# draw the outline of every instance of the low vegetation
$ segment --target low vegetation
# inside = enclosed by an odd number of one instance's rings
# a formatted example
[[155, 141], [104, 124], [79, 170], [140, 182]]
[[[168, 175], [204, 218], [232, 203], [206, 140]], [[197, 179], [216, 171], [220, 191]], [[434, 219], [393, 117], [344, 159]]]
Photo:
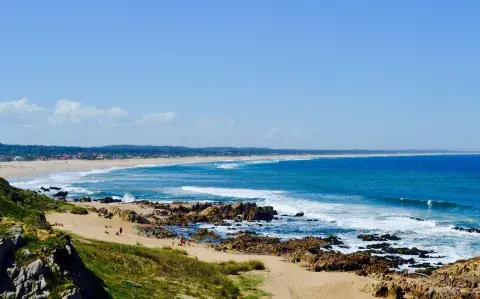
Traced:
[[38, 228], [48, 228], [49, 226], [45, 218], [44, 213], [53, 210], [59, 211], [70, 210], [75, 207], [71, 204], [60, 201], [57, 201], [47, 196], [35, 193], [37, 192], [12, 187], [5, 179], [0, 178], [0, 217], [7, 217]]
[[231, 279], [231, 275], [242, 277], [244, 272], [265, 269], [260, 261], [215, 263], [207, 263], [188, 256], [184, 251], [168, 248], [159, 249], [89, 240], [78, 238], [74, 240], [74, 244], [82, 260], [91, 271], [104, 281], [108, 291], [113, 298], [175, 298], [185, 296], [189, 296], [197, 298], [233, 298], [244, 297], [242, 292], [252, 293], [256, 296], [248, 298], [259, 298], [264, 294], [257, 290], [257, 285], [244, 288], [242, 284], [245, 280], [240, 278]]

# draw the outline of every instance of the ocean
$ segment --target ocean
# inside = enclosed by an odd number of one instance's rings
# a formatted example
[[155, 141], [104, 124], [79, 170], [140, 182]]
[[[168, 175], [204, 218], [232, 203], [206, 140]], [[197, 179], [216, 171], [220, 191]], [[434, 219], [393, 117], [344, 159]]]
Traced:
[[[58, 186], [69, 192], [71, 197], [89, 196], [96, 198], [110, 196], [120, 198], [127, 202], [138, 199], [164, 202], [179, 201], [217, 201], [221, 202], [252, 201], [260, 205], [272, 205], [279, 213], [279, 219], [268, 223], [255, 223], [243, 222], [241, 229], [253, 230], [260, 234], [285, 238], [300, 238], [311, 235], [323, 237], [331, 235], [338, 236], [349, 248], [334, 248], [343, 252], [352, 252], [363, 249], [367, 243], [356, 238], [359, 233], [394, 234], [402, 239], [397, 241], [390, 241], [397, 247], [416, 247], [420, 249], [433, 250], [435, 258], [424, 259], [416, 257], [417, 262], [445, 263], [480, 255], [480, 233], [473, 233], [452, 229], [456, 226], [480, 228], [480, 155], [428, 155], [424, 156], [392, 156], [338, 157], [306, 159], [247, 161], [232, 161], [170, 165], [147, 165], [125, 168], [115, 168], [73, 173], [60, 173], [12, 181], [16, 187], [36, 189], [42, 186]], [[229, 227], [214, 227], [210, 223], [202, 226], [212, 228], [225, 237]], [[292, 217], [297, 213], [304, 213], [304, 217]]]

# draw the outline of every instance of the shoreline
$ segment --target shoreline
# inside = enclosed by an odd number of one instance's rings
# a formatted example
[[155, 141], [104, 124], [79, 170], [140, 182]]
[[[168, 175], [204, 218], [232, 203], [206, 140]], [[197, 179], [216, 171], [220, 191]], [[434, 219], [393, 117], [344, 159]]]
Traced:
[[[100, 217], [92, 212], [86, 215], [78, 215], [67, 213], [55, 213], [46, 214], [47, 220], [57, 229], [75, 234], [81, 237], [103, 241], [132, 245], [140, 244], [149, 247], [161, 247], [168, 246], [186, 250], [189, 256], [208, 262], [222, 262], [232, 260], [236, 261], [261, 260], [267, 268], [260, 273], [263, 282], [260, 288], [271, 294], [273, 298], [321, 298], [334, 299], [349, 298], [370, 299], [375, 297], [362, 290], [378, 281], [370, 277], [359, 276], [354, 273], [334, 271], [330, 272], [318, 272], [308, 271], [299, 264], [286, 261], [280, 256], [218, 251], [199, 243], [192, 243], [188, 246], [179, 246], [179, 239], [156, 239], [137, 235], [134, 223], [122, 220], [117, 215], [110, 219]], [[146, 212], [137, 205], [126, 204], [77, 203], [75, 204], [82, 207], [91, 206], [98, 208], [105, 207], [112, 208], [117, 207]], [[123, 232], [120, 236], [114, 233], [122, 228]]]
[[0, 176], [9, 179], [16, 179], [63, 172], [89, 171], [98, 169], [121, 168], [162, 165], [168, 165], [194, 163], [241, 161], [276, 160], [315, 159], [321, 156], [305, 155], [266, 155], [264, 156], [217, 156], [195, 157], [150, 158], [140, 159], [92, 160], [54, 160], [40, 161], [42, 160], [25, 161], [0, 162]]
[[63, 172], [89, 171], [99, 169], [138, 167], [142, 166], [165, 165], [196, 163], [223, 162], [246, 161], [272, 160], [276, 161], [289, 160], [301, 160], [337, 158], [358, 158], [381, 157], [401, 157], [424, 156], [453, 155], [480, 155], [480, 153], [438, 153], [432, 152], [432, 153], [368, 154], [322, 155], [267, 155], [245, 156], [206, 156], [202, 157], [198, 156], [159, 158], [131, 159], [103, 160], [46, 160], [0, 162], [0, 177], [7, 179], [18, 179]]

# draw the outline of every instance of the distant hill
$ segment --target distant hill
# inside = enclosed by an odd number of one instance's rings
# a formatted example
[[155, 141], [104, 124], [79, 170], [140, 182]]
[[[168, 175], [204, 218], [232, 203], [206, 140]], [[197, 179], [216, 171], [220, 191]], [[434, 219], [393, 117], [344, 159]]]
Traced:
[[57, 146], [33, 145], [12, 145], [0, 143], [0, 160], [6, 160], [21, 157], [22, 159], [31, 160], [42, 158], [56, 158], [64, 156], [74, 156], [81, 159], [94, 159], [101, 155], [107, 158], [127, 158], [128, 156], [145, 157], [176, 156], [228, 156], [263, 155], [276, 155], [325, 154], [337, 155], [344, 154], [382, 154], [403, 153], [450, 152], [443, 150], [428, 151], [424, 150], [365, 150], [361, 149], [343, 150], [316, 150], [294, 149], [279, 149], [248, 147], [206, 147], [202, 148], [196, 147], [174, 146], [127, 145], [114, 145], [97, 147]]

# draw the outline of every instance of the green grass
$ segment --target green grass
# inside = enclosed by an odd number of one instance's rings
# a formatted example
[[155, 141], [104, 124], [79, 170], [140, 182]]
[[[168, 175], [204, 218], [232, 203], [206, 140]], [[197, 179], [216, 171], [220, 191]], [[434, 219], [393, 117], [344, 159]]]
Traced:
[[[126, 245], [90, 240], [86, 240], [76, 237], [74, 241], [74, 245], [86, 266], [105, 283], [111, 296], [115, 298], [180, 298], [184, 295], [200, 298], [244, 298], [240, 284], [229, 276], [232, 274], [242, 277], [244, 272], [264, 268], [263, 264], [257, 261], [237, 263], [233, 262], [219, 263], [207, 263], [185, 255], [185, 251], [168, 248], [155, 249], [142, 246]], [[250, 286], [255, 292], [259, 292], [255, 286]]]
[[263, 281], [261, 276], [256, 274], [250, 273], [244, 273], [243, 275], [232, 277], [238, 286], [242, 295], [242, 298], [247, 299], [267, 298], [271, 298], [271, 294], [268, 293], [259, 289], [259, 287]]
[[52, 199], [44, 195], [35, 193], [34, 191], [24, 190], [12, 187], [7, 181], [0, 177], [0, 217], [7, 217], [16, 220], [21, 221], [25, 224], [39, 228], [48, 228], [49, 225], [45, 219], [44, 213], [51, 210], [62, 211], [72, 209], [73, 205]]
[[250, 260], [252, 261], [241, 262], [237, 262], [233, 261], [223, 262], [216, 264], [220, 271], [228, 275], [237, 275], [241, 272], [244, 272], [256, 270], [263, 270], [265, 269], [264, 264], [260, 261], [254, 260]]
[[77, 206], [73, 206], [73, 207], [70, 211], [70, 213], [75, 214], [84, 215], [88, 214], [88, 210], [86, 208]]

